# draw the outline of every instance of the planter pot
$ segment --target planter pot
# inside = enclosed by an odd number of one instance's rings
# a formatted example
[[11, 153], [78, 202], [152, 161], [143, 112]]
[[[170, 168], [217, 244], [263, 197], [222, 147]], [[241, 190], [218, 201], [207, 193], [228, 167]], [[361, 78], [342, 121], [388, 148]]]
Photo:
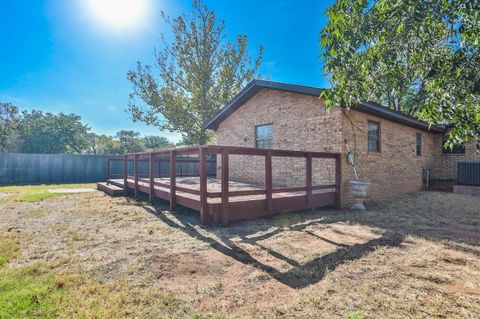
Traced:
[[354, 203], [351, 207], [352, 210], [366, 210], [366, 207], [364, 205], [364, 201], [368, 193], [368, 189], [370, 185], [371, 184], [367, 181], [357, 180], [350, 180], [350, 184], [351, 186]]

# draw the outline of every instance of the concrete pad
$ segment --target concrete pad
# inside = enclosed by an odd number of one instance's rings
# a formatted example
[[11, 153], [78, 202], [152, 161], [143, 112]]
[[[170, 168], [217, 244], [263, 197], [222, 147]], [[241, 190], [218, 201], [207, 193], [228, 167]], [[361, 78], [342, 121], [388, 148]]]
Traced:
[[455, 185], [453, 188], [454, 193], [459, 194], [461, 194], [473, 196], [480, 196], [480, 186], [473, 186], [459, 185]]
[[65, 188], [63, 189], [50, 189], [49, 188], [48, 193], [82, 193], [93, 192], [97, 191], [95, 189], [83, 188]]

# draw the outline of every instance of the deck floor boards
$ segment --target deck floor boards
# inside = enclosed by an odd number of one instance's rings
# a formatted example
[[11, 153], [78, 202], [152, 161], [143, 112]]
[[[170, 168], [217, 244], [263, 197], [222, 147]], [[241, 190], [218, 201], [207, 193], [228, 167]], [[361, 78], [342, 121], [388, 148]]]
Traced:
[[[229, 192], [256, 190], [264, 190], [266, 186], [262, 185], [248, 183], [229, 181]], [[176, 177], [176, 186], [187, 188], [193, 190], [199, 190], [200, 186], [199, 177]], [[229, 202], [239, 202], [257, 200], [261, 200], [266, 198], [266, 194], [261, 194], [259, 195], [235, 196], [229, 196]], [[207, 192], [221, 192], [221, 181], [215, 178], [209, 177], [207, 183]], [[287, 192], [273, 193], [272, 196], [275, 199], [289, 197], [307, 196], [305, 191], [296, 191], [294, 192]], [[200, 196], [193, 194], [184, 192], [177, 190], [176, 195], [200, 201]], [[335, 192], [334, 188], [330, 189], [314, 190], [312, 194], [317, 194]], [[110, 179], [109, 183], [123, 187], [123, 179]], [[158, 182], [170, 185], [170, 178], [155, 178], [155, 182]], [[208, 198], [208, 204], [221, 204], [221, 198], [217, 198]], [[162, 186], [155, 185], [154, 189], [164, 191], [170, 194], [170, 189]], [[143, 181], [139, 180], [139, 186], [149, 187], [149, 184]], [[127, 182], [133, 184], [134, 184], [134, 179], [128, 177]]]

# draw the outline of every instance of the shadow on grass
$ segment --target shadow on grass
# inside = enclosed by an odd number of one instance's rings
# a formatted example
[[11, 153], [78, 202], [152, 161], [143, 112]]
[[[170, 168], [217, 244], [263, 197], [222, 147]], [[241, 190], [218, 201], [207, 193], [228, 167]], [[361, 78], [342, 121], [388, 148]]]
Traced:
[[[317, 220], [300, 224], [296, 223], [255, 237], [248, 237], [241, 231], [229, 228], [227, 237], [223, 228], [211, 226], [201, 227], [198, 222], [198, 215], [190, 210], [181, 208], [175, 212], [175, 218], [171, 218], [164, 213], [168, 206], [161, 205], [150, 206], [144, 204], [145, 209], [166, 224], [187, 234], [207, 244], [213, 249], [246, 265], [252, 266], [267, 273], [273, 278], [284, 284], [294, 288], [303, 288], [322, 280], [328, 271], [332, 271], [337, 267], [349, 261], [356, 260], [381, 246], [388, 247], [398, 247], [403, 241], [405, 237], [397, 233], [386, 232], [379, 238], [371, 240], [365, 243], [352, 245], [350, 246], [336, 243], [314, 234], [318, 238], [338, 247], [335, 251], [314, 259], [304, 264], [298, 262], [260, 244], [260, 241], [276, 235], [285, 231], [303, 231], [308, 227], [322, 222]], [[255, 245], [268, 253], [272, 256], [289, 264], [291, 267], [288, 271], [282, 272], [273, 267], [258, 260], [229, 238], [237, 235], [243, 242]], [[215, 238], [204, 235], [199, 231], [199, 227], [209, 232], [215, 233], [219, 237]]]
[[[230, 228], [200, 225], [198, 212], [179, 207], [172, 215], [163, 213], [169, 208], [163, 201], [152, 206], [144, 204], [144, 208], [164, 223], [185, 233], [207, 244], [217, 251], [238, 261], [264, 271], [280, 282], [293, 288], [303, 288], [322, 280], [328, 271], [332, 271], [344, 263], [359, 259], [380, 247], [399, 247], [408, 235], [412, 235], [435, 241], [440, 241], [447, 248], [454, 250], [463, 250], [480, 257], [480, 250], [475, 249], [480, 242], [478, 231], [479, 217], [459, 208], [457, 213], [443, 209], [450, 198], [439, 199], [435, 194], [418, 194], [405, 195], [399, 199], [393, 199], [380, 205], [371, 205], [369, 212], [353, 213], [345, 210], [323, 209], [280, 215], [248, 221], [233, 222]], [[333, 246], [335, 250], [313, 259], [303, 264], [263, 245], [261, 241], [278, 235], [287, 231], [301, 232]], [[309, 227], [316, 225], [330, 225], [341, 222], [371, 227], [382, 230], [377, 238], [361, 243], [350, 245], [340, 243], [310, 231]], [[289, 270], [281, 271], [263, 262], [241, 247], [236, 243], [247, 243], [290, 265]], [[438, 201], [436, 209], [423, 202], [426, 200]], [[342, 236], [341, 230], [330, 229]], [[354, 233], [345, 236], [356, 237]], [[405, 208], [406, 203], [410, 203], [410, 207]], [[365, 241], [360, 235], [357, 239]], [[231, 241], [233, 237], [241, 240]]]

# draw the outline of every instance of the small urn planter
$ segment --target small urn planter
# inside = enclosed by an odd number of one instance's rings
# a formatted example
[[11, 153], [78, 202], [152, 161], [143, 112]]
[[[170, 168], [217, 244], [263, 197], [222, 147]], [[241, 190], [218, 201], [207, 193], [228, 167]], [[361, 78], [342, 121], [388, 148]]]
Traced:
[[351, 207], [352, 210], [366, 210], [366, 206], [365, 208], [364, 203], [366, 197], [368, 193], [368, 189], [370, 185], [370, 182], [362, 180], [350, 180], [350, 184], [351, 186], [354, 203]]

